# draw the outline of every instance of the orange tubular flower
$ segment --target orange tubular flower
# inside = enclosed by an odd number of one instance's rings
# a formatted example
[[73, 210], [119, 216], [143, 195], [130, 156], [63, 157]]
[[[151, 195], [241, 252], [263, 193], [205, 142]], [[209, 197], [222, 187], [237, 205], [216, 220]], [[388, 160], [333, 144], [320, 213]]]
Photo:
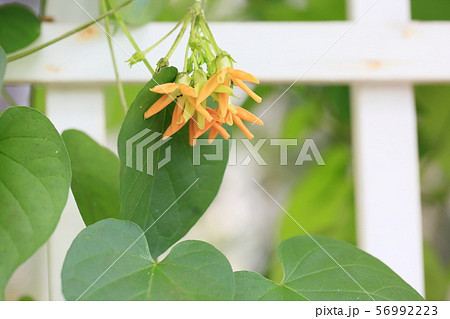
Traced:
[[[261, 98], [246, 86], [243, 81], [259, 83], [256, 77], [249, 73], [231, 68], [231, 57], [224, 55], [216, 59], [216, 64], [219, 71], [207, 80], [206, 74], [200, 68], [194, 71], [192, 79], [184, 72], [179, 74], [175, 82], [155, 86], [150, 91], [163, 95], [145, 112], [144, 117], [147, 119], [162, 110], [173, 101], [176, 101], [171, 123], [163, 135], [163, 139], [167, 139], [189, 122], [189, 138], [191, 146], [195, 145], [196, 139], [209, 130], [209, 140], [210, 144], [219, 134], [225, 139], [229, 139], [230, 135], [222, 125], [227, 124], [231, 126], [235, 123], [250, 140], [254, 137], [244, 124], [243, 120], [254, 124], [263, 125], [262, 121], [252, 113], [242, 108], [230, 104], [230, 95], [233, 91], [230, 85], [233, 83], [240, 87], [257, 102], [261, 102]], [[218, 103], [217, 109], [212, 109], [206, 106], [206, 99], [211, 95]]]
[[[213, 96], [218, 103], [218, 107], [215, 112], [219, 119], [214, 122], [218, 125], [225, 123], [231, 126], [234, 122], [244, 133], [250, 139], [254, 137], [242, 122], [242, 119], [260, 125], [264, 124], [256, 116], [242, 108], [229, 104], [230, 100], [230, 94], [232, 93], [231, 84], [233, 83], [245, 91], [251, 98], [260, 103], [262, 99], [249, 88], [243, 81], [255, 83], [259, 83], [259, 80], [251, 74], [244, 71], [235, 69], [231, 67], [231, 59], [228, 55], [224, 55], [216, 59], [216, 66], [219, 71], [211, 77], [204, 85], [198, 94], [197, 101], [198, 104], [203, 103], [209, 96]], [[216, 128], [211, 123], [210, 139], [215, 137], [219, 133]]]
[[[190, 82], [190, 77], [181, 72], [175, 83], [167, 83], [156, 86], [149, 91], [161, 94], [163, 94], [144, 114], [145, 120], [162, 110], [173, 101], [177, 102], [172, 115], [172, 121], [170, 125], [163, 134], [163, 139], [167, 139], [182, 128], [189, 120], [194, 122], [199, 126], [203, 126], [198, 122], [212, 121], [212, 116], [206, 111], [205, 107], [197, 103], [196, 99], [198, 95], [198, 89], [195, 88], [188, 85]], [[195, 131], [191, 123], [190, 131]], [[193, 118], [196, 117], [197, 121]]]
[[213, 92], [217, 92], [218, 96], [218, 103], [219, 105], [218, 110], [220, 117], [225, 117], [227, 108], [229, 103], [229, 98], [230, 94], [226, 92], [226, 88], [230, 87], [231, 81], [242, 89], [253, 99], [258, 103], [259, 103], [263, 100], [247, 86], [243, 81], [246, 81], [258, 84], [259, 80], [251, 74], [243, 71], [234, 69], [230, 67], [227, 67], [220, 70], [208, 80], [199, 94], [196, 102], [200, 103], [207, 99]]
[[[252, 133], [246, 128], [242, 121], [243, 120], [254, 123], [259, 125], [263, 125], [263, 123], [260, 119], [250, 112], [242, 108], [237, 106], [229, 105], [226, 117], [231, 119], [231, 123], [227, 122], [227, 124], [232, 125], [235, 123], [243, 132], [250, 140], [254, 137]], [[207, 107], [207, 110], [211, 115], [213, 119], [212, 121], [208, 121], [203, 130], [196, 130], [193, 136], [194, 143], [195, 145], [195, 140], [203, 134], [209, 129], [210, 130], [209, 137], [209, 143], [212, 143], [216, 136], [219, 134], [225, 139], [229, 139], [231, 137], [226, 130], [222, 127], [223, 121], [217, 111]]]

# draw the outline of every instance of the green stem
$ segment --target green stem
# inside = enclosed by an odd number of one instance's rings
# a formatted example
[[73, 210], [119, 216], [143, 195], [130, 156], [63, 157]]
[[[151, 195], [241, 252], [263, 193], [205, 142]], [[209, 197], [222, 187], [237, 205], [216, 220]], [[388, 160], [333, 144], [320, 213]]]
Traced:
[[186, 48], [185, 55], [184, 64], [183, 71], [186, 72], [187, 72], [188, 67], [188, 63], [189, 49], [189, 45], [187, 45]]
[[164, 59], [169, 60], [172, 55], [177, 47], [179, 43], [183, 37], [187, 28], [189, 24], [189, 20], [187, 18], [186, 21], [185, 20], [181, 29], [169, 51], [166, 55]]
[[19, 59], [25, 57], [42, 49], [51, 45], [72, 35], [92, 25], [105, 18], [110, 16], [129, 4], [134, 0], [129, 0], [122, 5], [101, 15], [94, 20], [72, 30], [54, 39], [35, 47], [28, 50], [7, 56], [7, 59], [9, 63]]
[[[114, 15], [120, 27], [134, 48], [137, 52], [142, 52], [134, 39], [128, 29], [128, 28], [118, 12], [117, 11]], [[142, 60], [151, 73], [153, 76], [155, 72], [155, 71], [151, 66], [147, 59], [145, 58]], [[107, 0], [109, 5], [112, 6], [111, 0]]]
[[7, 91], [4, 87], [3, 87], [1, 91], [1, 94], [3, 98], [7, 103], [10, 106], [16, 106], [17, 104], [10, 94]]
[[[119, 93], [120, 101], [125, 115], [128, 109], [124, 91], [122, 83], [120, 77], [117, 63], [111, 38], [107, 35], [108, 46], [109, 46], [111, 57], [113, 64], [114, 72], [117, 86]], [[110, 34], [110, 29], [111, 31], [109, 17], [105, 17], [105, 29], [108, 34]], [[107, 10], [106, 0], [101, 0], [101, 4], [102, 10], [103, 12]]]
[[47, 3], [47, 0], [41, 0], [39, 11], [39, 15], [42, 17], [45, 16], [46, 7]]
[[200, 42], [203, 50], [209, 60], [213, 60], [215, 57], [215, 56], [211, 50], [211, 46], [207, 43], [203, 41]]
[[[190, 35], [188, 41], [188, 43], [186, 48], [185, 59], [184, 70], [186, 73], [187, 69], [188, 53], [189, 53], [190, 45], [191, 41], [193, 41], [195, 37], [196, 27], [197, 16], [194, 12], [194, 14], [192, 14], [191, 25]], [[198, 68], [198, 64], [196, 58], [196, 53], [194, 49], [192, 51], [192, 56], [194, 65], [194, 69], [197, 70]]]
[[205, 17], [203, 10], [201, 14], [199, 20], [200, 26], [205, 35], [209, 40], [216, 54], [217, 55], [218, 55], [223, 52], [222, 51], [219, 47], [208, 24]]
[[142, 53], [146, 54], [148, 53], [165, 40], [182, 24], [180, 23], [183, 23], [189, 15], [188, 13], [183, 19], [179, 21], [173, 29], [162, 38], [154, 44], [142, 52]]

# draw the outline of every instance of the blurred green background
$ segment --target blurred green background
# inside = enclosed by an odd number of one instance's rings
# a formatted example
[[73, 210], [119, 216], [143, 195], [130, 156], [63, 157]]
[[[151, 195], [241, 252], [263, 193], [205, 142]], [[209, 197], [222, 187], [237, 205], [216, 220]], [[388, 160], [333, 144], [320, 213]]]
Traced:
[[[290, 191], [284, 206], [311, 234], [328, 236], [356, 244], [351, 148], [349, 87], [345, 86], [306, 86], [296, 85], [282, 98], [286, 107], [281, 110], [283, 124], [277, 128], [279, 138], [314, 138], [327, 164], [325, 168], [316, 165], [288, 166], [278, 170], [266, 170], [265, 178], [273, 188], [289, 186]], [[450, 106], [450, 85], [426, 85], [415, 87], [419, 128], [423, 215], [424, 223], [424, 247], [426, 282], [426, 299], [431, 300], [449, 300], [450, 296]], [[317, 21], [346, 19], [346, 5], [344, 0], [209, 0], [207, 10], [208, 19], [216, 21], [247, 21], [251, 20], [274, 21]], [[414, 20], [450, 20], [450, 0], [412, 0], [412, 14]], [[153, 20], [164, 21], [174, 21], [180, 19], [188, 7], [192, 4], [192, 0], [173, 0], [164, 2]], [[112, 130], [120, 124], [122, 116], [117, 90], [113, 87], [108, 87], [106, 95], [109, 107], [108, 124]], [[273, 240], [273, 248], [281, 240], [303, 233], [286, 215], [280, 214], [281, 218], [277, 226], [277, 236]], [[286, 85], [260, 85], [255, 91], [267, 100], [274, 100], [285, 90]], [[273, 279], [280, 279], [282, 272], [274, 250], [266, 265], [266, 275]], [[126, 91], [130, 103], [139, 86], [127, 86]], [[257, 106], [249, 99], [242, 104], [258, 113]], [[255, 135], [265, 135], [263, 126]], [[278, 153], [264, 155], [276, 157]], [[271, 117], [268, 113], [266, 121]]]
[[[280, 188], [286, 190], [284, 206], [312, 235], [324, 235], [356, 244], [351, 147], [349, 87], [345, 86], [309, 86], [295, 85], [282, 98], [283, 106], [271, 111], [264, 120], [268, 123], [275, 112], [280, 122], [272, 133], [281, 138], [314, 139], [327, 165], [284, 166], [274, 170], [265, 170], [262, 178], [275, 189]], [[426, 299], [431, 300], [450, 300], [450, 97], [450, 85], [416, 85], [415, 90], [418, 124], [424, 229], [424, 246], [426, 285]], [[207, 0], [207, 17], [212, 21], [317, 21], [346, 19], [346, 0]], [[151, 6], [134, 14], [133, 18], [126, 19], [129, 24], [138, 25], [153, 21], [179, 21], [194, 0], [136, 0]], [[414, 20], [450, 20], [450, 0], [412, 0], [412, 15]], [[117, 132], [124, 116], [116, 86], [105, 87], [107, 127], [110, 132]], [[284, 215], [280, 213], [273, 242], [273, 248], [282, 240], [303, 232]], [[266, 101], [273, 101], [286, 89], [286, 85], [272, 85], [264, 83], [255, 89]], [[265, 275], [273, 279], [279, 279], [281, 272], [274, 249], [264, 262]], [[45, 88], [36, 85], [32, 90], [32, 106], [45, 109]], [[131, 103], [141, 86], [127, 85], [125, 89], [127, 103]], [[260, 115], [255, 103], [249, 99], [241, 101], [242, 105]], [[263, 149], [268, 157], [279, 157], [277, 148]], [[267, 127], [254, 130], [256, 136], [265, 136]], [[125, 0], [115, 0], [119, 3]]]

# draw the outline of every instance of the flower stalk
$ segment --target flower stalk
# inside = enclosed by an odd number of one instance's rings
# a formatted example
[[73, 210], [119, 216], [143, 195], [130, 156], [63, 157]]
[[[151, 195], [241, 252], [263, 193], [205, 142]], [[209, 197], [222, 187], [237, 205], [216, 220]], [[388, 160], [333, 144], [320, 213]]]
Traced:
[[[194, 4], [189, 10], [188, 15], [180, 21], [182, 27], [167, 54], [158, 63], [157, 70], [169, 65], [169, 61], [185, 34], [190, 21], [191, 27], [187, 46], [185, 50], [183, 72], [179, 73], [174, 83], [167, 83], [153, 87], [150, 91], [161, 94], [160, 98], [148, 108], [144, 115], [145, 119], [152, 117], [175, 101], [175, 105], [172, 115], [172, 122], [163, 134], [163, 139], [167, 139], [186, 125], [189, 127], [189, 141], [192, 146], [196, 144], [196, 139], [209, 131], [208, 139], [211, 143], [218, 135], [227, 140], [230, 136], [223, 126], [236, 124], [249, 139], [254, 137], [242, 121], [247, 121], [256, 124], [263, 125], [262, 121], [248, 111], [230, 103], [230, 98], [233, 94], [233, 85], [238, 86], [257, 102], [261, 102], [261, 98], [250, 89], [243, 81], [259, 83], [258, 79], [249, 73], [233, 68], [233, 60], [231, 56], [220, 48], [207, 22], [202, 8], [204, 1], [196, 0]], [[211, 99], [216, 102], [215, 106], [210, 105]]]

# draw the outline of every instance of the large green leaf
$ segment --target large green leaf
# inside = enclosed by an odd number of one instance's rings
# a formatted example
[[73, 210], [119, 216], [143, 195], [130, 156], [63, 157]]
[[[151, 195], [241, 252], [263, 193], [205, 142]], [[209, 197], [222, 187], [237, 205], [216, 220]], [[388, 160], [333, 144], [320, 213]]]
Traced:
[[119, 218], [120, 213], [119, 188], [119, 177], [120, 165], [117, 156], [108, 149], [101, 146], [84, 133], [76, 130], [67, 130], [62, 135], [70, 157], [72, 169], [72, 182], [71, 186], [78, 207], [85, 224], [90, 225], [105, 218]]
[[0, 90], [2, 89], [3, 81], [3, 79], [6, 69], [7, 60], [6, 55], [1, 45], [0, 46]]
[[[350, 301], [357, 300], [423, 300], [420, 295], [388, 267], [379, 260], [349, 244], [325, 237], [314, 237], [320, 246], [307, 236], [297, 236], [282, 242], [279, 247], [279, 256], [284, 269], [284, 277], [280, 285], [269, 281], [265, 278], [251, 272], [235, 272], [236, 287], [235, 300], [290, 300], [303, 298], [309, 300], [346, 300]], [[333, 256], [334, 260], [329, 255]]]
[[278, 284], [268, 279], [257, 273], [249, 271], [239, 271], [235, 273], [235, 282], [236, 286], [235, 291], [235, 300], [262, 301], [302, 301], [309, 300], [287, 286]]
[[[139, 26], [155, 20], [161, 12], [164, 7], [168, 7], [168, 1], [154, 0], [135, 0], [120, 11], [120, 15], [125, 22], [131, 25]], [[115, 0], [111, 2], [113, 2], [118, 6], [126, 2], [128, 0]]]
[[62, 272], [63, 292], [67, 300], [232, 300], [234, 287], [232, 268], [226, 258], [212, 246], [206, 243], [198, 241], [185, 241], [174, 246], [166, 258], [156, 264], [151, 256], [142, 230], [135, 224], [129, 221], [123, 221], [108, 219], [99, 222], [83, 230], [72, 243], [65, 260]]
[[[351, 153], [348, 146], [337, 144], [324, 153], [325, 166], [314, 166], [309, 169], [292, 190], [289, 196], [287, 210], [294, 219], [300, 223], [310, 234], [328, 236], [354, 244], [356, 241], [355, 218], [352, 177], [349, 173], [349, 164], [351, 160]], [[304, 233], [288, 215], [282, 214], [278, 240], [284, 240]], [[284, 270], [273, 252], [272, 263], [269, 274], [269, 278], [275, 280], [281, 279]]]
[[40, 20], [35, 15], [32, 10], [25, 6], [18, 4], [9, 4], [0, 6], [0, 44], [7, 54], [21, 49], [29, 45], [39, 37], [40, 33]]
[[[148, 90], [157, 84], [173, 81], [177, 73], [176, 68], [170, 67], [163, 70], [139, 92], [126, 117], [119, 135], [118, 148], [121, 161], [121, 219], [131, 220], [139, 225], [146, 233], [151, 253], [155, 259], [177, 241], [182, 238], [204, 213], [218, 192], [226, 167], [228, 156], [228, 143], [223, 141], [223, 159], [218, 161], [207, 161], [202, 154], [215, 154], [215, 147], [210, 145], [201, 147], [201, 165], [193, 165], [193, 150], [188, 141], [188, 129], [187, 125], [177, 133], [165, 144], [154, 151], [153, 167], [155, 167], [153, 175], [147, 174], [147, 169], [142, 172], [136, 169], [136, 160], [145, 160], [137, 156], [136, 145], [142, 142], [143, 137], [133, 142], [132, 150], [128, 151], [133, 167], [126, 167], [127, 156], [126, 143], [146, 129], [150, 129], [153, 135], [156, 131], [160, 134], [164, 131], [170, 121], [173, 104], [148, 120], [144, 120], [144, 111], [161, 96]], [[167, 149], [171, 152], [171, 159], [167, 164], [157, 169], [158, 164], [165, 158]]]
[[27, 107], [14, 107], [5, 111], [0, 118], [0, 299], [3, 299], [3, 290], [9, 278], [15, 269], [29, 257], [49, 238], [56, 226], [67, 199], [70, 183], [70, 168], [69, 159], [62, 139], [50, 121], [38, 111]]

